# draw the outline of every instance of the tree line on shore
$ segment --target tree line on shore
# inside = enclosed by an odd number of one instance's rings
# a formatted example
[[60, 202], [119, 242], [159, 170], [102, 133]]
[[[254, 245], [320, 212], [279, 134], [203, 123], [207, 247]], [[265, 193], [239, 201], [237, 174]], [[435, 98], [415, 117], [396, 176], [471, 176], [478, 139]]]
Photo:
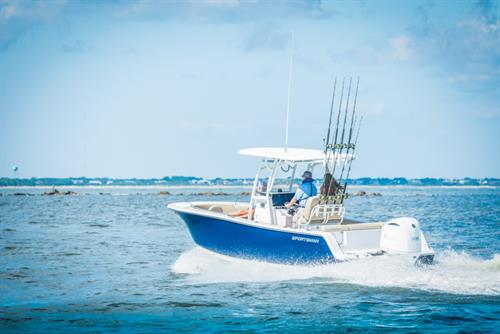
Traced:
[[[163, 196], [167, 195], [178, 196], [250, 196], [251, 192], [243, 191], [245, 192], [233, 193], [220, 191], [218, 192], [207, 191], [203, 192], [183, 193], [181, 192], [172, 193], [168, 191], [161, 191], [157, 193], [136, 193], [139, 195], [159, 195]], [[57, 189], [54, 187], [50, 190], [37, 195], [44, 196], [66, 196], [83, 195], [87, 195], [90, 193], [86, 193], [76, 192], [71, 190], [63, 191]], [[367, 196], [382, 196], [382, 194], [377, 192], [369, 193], [363, 191], [359, 191], [348, 195], [351, 196], [358, 196], [362, 197]], [[38, 194], [26, 192], [15, 192], [4, 194], [0, 193], [0, 196], [34, 196]], [[111, 193], [100, 192], [94, 195], [111, 195]]]
[[[207, 179], [190, 176], [168, 176], [170, 177], [145, 179], [135, 178], [122, 179], [102, 177], [94, 178], [81, 177], [61, 178], [10, 178], [4, 177], [0, 178], [0, 187], [11, 186], [117, 186], [171, 186], [194, 185], [223, 185], [248, 186], [253, 183], [253, 179], [249, 178], [217, 178]], [[374, 186], [395, 185], [428, 186], [458, 186], [462, 185], [477, 186], [481, 185], [500, 186], [500, 179], [494, 178], [483, 178], [479, 179], [475, 178], [450, 179], [444, 178], [423, 178], [409, 179], [401, 177], [393, 178], [380, 178], [365, 177], [361, 178], [349, 179], [348, 183], [352, 185]], [[277, 180], [277, 182], [286, 182], [286, 180]]]

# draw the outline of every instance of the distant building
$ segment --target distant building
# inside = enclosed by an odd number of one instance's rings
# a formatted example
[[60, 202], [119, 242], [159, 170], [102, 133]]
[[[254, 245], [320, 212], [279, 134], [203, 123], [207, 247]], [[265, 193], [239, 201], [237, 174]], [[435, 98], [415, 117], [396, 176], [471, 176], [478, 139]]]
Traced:
[[191, 180], [190, 183], [194, 185], [209, 185], [212, 183], [209, 180], [205, 179], [200, 179], [198, 180], [194, 179], [196, 180]]

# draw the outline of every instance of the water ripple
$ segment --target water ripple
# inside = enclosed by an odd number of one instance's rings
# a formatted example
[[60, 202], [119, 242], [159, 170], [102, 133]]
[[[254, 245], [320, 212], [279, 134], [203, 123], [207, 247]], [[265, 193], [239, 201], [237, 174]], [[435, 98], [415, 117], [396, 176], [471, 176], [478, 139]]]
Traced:
[[[500, 198], [498, 188], [426, 188], [383, 187], [369, 190], [383, 193], [381, 197], [351, 197], [348, 203], [350, 216], [357, 219], [382, 220], [402, 215], [411, 215], [419, 219], [429, 242], [437, 252], [436, 265], [422, 268], [408, 266], [386, 256], [335, 265], [294, 267], [221, 257], [195, 247], [182, 220], [165, 207], [170, 202], [212, 199], [206, 196], [143, 196], [156, 190], [111, 189], [108, 196], [99, 195], [100, 189], [88, 191], [88, 195], [63, 197], [37, 196], [0, 196], [0, 332], [170, 332], [177, 331], [200, 332], [229, 331], [309, 332], [312, 327], [318, 332], [494, 332], [500, 328]], [[233, 195], [223, 200], [247, 200], [247, 196]]]

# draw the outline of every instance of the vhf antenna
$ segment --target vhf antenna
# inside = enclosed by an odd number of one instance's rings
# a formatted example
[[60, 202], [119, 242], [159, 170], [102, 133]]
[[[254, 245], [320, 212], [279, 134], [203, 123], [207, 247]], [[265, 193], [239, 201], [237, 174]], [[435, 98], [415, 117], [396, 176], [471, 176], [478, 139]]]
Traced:
[[291, 98], [291, 93], [292, 71], [293, 60], [294, 38], [294, 34], [292, 30], [291, 37], [290, 53], [289, 72], [288, 93], [287, 108], [286, 112], [285, 127], [285, 152], [287, 151], [288, 145], [288, 133], [289, 117]]

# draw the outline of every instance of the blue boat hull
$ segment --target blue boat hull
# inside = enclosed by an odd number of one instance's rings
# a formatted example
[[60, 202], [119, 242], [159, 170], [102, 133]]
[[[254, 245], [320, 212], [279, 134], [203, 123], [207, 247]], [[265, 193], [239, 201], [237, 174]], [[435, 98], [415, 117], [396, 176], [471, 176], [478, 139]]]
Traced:
[[195, 243], [204, 248], [221, 254], [240, 258], [261, 260], [269, 262], [292, 264], [334, 263], [335, 258], [324, 238], [320, 236], [291, 232], [287, 232], [247, 225], [222, 219], [184, 212], [177, 212], [185, 222]]

